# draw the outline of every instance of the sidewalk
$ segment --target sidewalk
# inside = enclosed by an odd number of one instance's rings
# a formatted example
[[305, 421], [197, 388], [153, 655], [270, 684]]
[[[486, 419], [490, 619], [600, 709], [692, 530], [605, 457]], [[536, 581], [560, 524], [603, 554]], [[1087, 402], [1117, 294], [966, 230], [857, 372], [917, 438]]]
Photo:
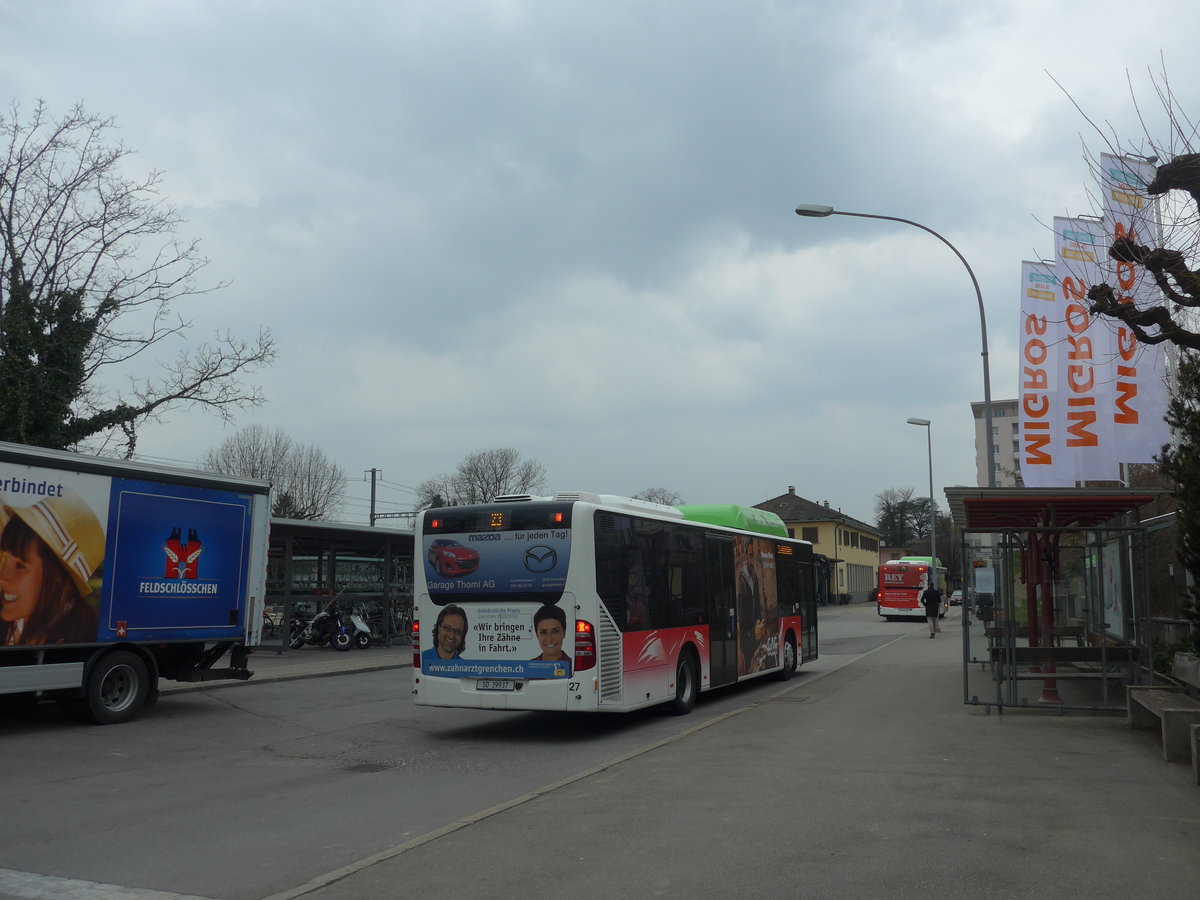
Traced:
[[[1058, 715], [1018, 711], [990, 714], [962, 703], [960, 634], [949, 628], [932, 642], [918, 629], [844, 667], [821, 674], [820, 663], [741, 712], [708, 720], [702, 703], [693, 713], [694, 727], [681, 735], [458, 822], [269, 899], [304, 897], [337, 900], [390, 896], [403, 884], [405, 896], [521, 898], [543, 891], [565, 896], [725, 898], [729, 897], [1112, 898], [1175, 896], [1191, 893], [1200, 876], [1200, 789], [1191, 783], [1190, 766], [1162, 763], [1156, 735], [1130, 731], [1122, 716]], [[554, 747], [531, 745], [530, 764]]]

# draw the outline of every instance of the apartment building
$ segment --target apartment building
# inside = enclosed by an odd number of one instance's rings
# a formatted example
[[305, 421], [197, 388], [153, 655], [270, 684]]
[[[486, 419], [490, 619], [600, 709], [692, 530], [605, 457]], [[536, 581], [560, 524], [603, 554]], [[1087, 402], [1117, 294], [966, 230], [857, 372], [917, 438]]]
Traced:
[[987, 436], [987, 421], [984, 401], [971, 403], [975, 426], [975, 444], [977, 479], [977, 486], [987, 487], [989, 483], [987, 468], [988, 462], [987, 446], [990, 441], [994, 449], [995, 487], [1023, 487], [1019, 464], [1020, 454], [1019, 411], [1017, 399], [992, 401], [992, 425], [991, 434]]

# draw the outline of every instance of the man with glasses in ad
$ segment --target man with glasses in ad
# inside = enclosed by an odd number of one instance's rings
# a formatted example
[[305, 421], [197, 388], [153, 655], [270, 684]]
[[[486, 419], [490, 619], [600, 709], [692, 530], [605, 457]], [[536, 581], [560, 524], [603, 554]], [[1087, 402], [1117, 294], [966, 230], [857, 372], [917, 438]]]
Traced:
[[429, 672], [429, 664], [437, 661], [460, 658], [466, 644], [467, 620], [465, 609], [451, 603], [443, 608], [439, 614], [432, 634], [432, 646], [421, 653], [422, 669]]

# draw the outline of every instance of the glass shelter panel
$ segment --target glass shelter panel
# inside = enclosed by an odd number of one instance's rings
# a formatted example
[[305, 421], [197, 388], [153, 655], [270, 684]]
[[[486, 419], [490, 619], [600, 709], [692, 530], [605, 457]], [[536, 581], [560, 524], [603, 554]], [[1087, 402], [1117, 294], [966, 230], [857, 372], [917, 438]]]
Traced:
[[[1109, 538], [1083, 532], [1058, 535], [1044, 547], [1030, 548], [1014, 536], [1000, 543], [995, 565], [967, 570], [962, 615], [966, 661], [967, 701], [986, 705], [1057, 709], [1124, 710], [1124, 686], [1133, 678], [1134, 653], [1124, 637], [1134, 629], [1128, 590], [1130, 535]], [[1030, 576], [1038, 570], [1028, 556], [1037, 552], [1045, 565], [1046, 577]]]

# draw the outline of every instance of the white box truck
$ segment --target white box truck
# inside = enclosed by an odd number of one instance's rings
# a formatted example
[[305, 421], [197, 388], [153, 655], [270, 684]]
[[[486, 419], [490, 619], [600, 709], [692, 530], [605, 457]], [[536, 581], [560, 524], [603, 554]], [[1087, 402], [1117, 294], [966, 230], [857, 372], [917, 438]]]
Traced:
[[0, 700], [51, 698], [101, 724], [125, 722], [157, 699], [159, 678], [190, 682], [222, 678], [249, 679], [248, 650], [257, 644], [261, 633], [269, 534], [269, 483], [0, 442]]

